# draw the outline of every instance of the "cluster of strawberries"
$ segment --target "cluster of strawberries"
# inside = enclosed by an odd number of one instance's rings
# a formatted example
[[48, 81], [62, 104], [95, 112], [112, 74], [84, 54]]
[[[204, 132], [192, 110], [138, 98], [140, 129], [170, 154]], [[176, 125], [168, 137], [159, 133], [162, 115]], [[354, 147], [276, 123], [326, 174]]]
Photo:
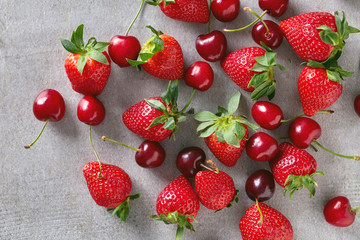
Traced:
[[[84, 164], [83, 171], [90, 194], [97, 204], [111, 210], [125, 222], [129, 212], [129, 202], [141, 195], [129, 195], [133, 184], [127, 173], [119, 167], [101, 162], [92, 144], [90, 127], [100, 124], [106, 115], [104, 105], [95, 97], [104, 91], [111, 69], [111, 60], [121, 67], [137, 66], [157, 78], [170, 80], [167, 90], [160, 96], [150, 97], [132, 106], [123, 113], [122, 118], [127, 128], [146, 140], [136, 149], [103, 136], [103, 140], [112, 141], [137, 151], [135, 158], [141, 167], [159, 167], [165, 159], [165, 153], [159, 142], [174, 135], [178, 128], [177, 124], [195, 111], [188, 108], [196, 90], [205, 91], [211, 87], [214, 79], [213, 70], [207, 62], [200, 61], [193, 64], [185, 71], [182, 49], [174, 38], [147, 26], [154, 34], [142, 47], [136, 37], [127, 35], [136, 17], [124, 36], [114, 36], [110, 42], [98, 42], [93, 37], [85, 44], [83, 37], [83, 24], [74, 31], [70, 40], [61, 39], [61, 43], [69, 53], [65, 62], [65, 69], [74, 91], [85, 95], [79, 103], [77, 112], [79, 120], [89, 125], [89, 136], [97, 161]], [[248, 9], [258, 17], [250, 26], [258, 22], [252, 37], [265, 48], [253, 47], [239, 49], [226, 55], [226, 38], [222, 32], [214, 31], [206, 35], [200, 35], [196, 42], [197, 51], [206, 61], [221, 61], [221, 66], [227, 75], [243, 90], [250, 92], [254, 101], [266, 95], [270, 101], [275, 95], [274, 67], [286, 69], [275, 61], [276, 54], [273, 50], [281, 43], [284, 36], [299, 57], [307, 62], [298, 80], [298, 89], [305, 116], [311, 116], [329, 107], [338, 99], [342, 92], [341, 80], [352, 75], [337, 64], [348, 35], [360, 31], [348, 25], [344, 12], [342, 17], [322, 12], [306, 13], [281, 21], [280, 26], [270, 21], [263, 21], [259, 15]], [[313, 177], [322, 172], [316, 172], [316, 161], [305, 149], [313, 143], [330, 152], [317, 141], [321, 133], [321, 128], [315, 121], [302, 115], [294, 118], [288, 133], [293, 144], [285, 142], [278, 146], [277, 140], [263, 132], [258, 132], [249, 137], [249, 128], [255, 131], [260, 127], [270, 130], [277, 128], [284, 121], [281, 109], [271, 102], [259, 101], [253, 105], [252, 116], [257, 124], [250, 122], [246, 116], [234, 116], [240, 101], [241, 92], [237, 92], [230, 98], [227, 108], [219, 107], [217, 114], [206, 111], [195, 113], [194, 119], [201, 122], [197, 128], [209, 149], [220, 162], [229, 167], [234, 166], [246, 148], [247, 156], [256, 161], [268, 161], [275, 180], [292, 198], [293, 193], [304, 186], [314, 195], [316, 183]], [[191, 177], [195, 177], [195, 191], [185, 174], [170, 182], [158, 196], [156, 207], [158, 213], [151, 218], [178, 225], [176, 239], [180, 239], [185, 229], [195, 230], [190, 222], [195, 220], [201, 202], [205, 207], [217, 211], [231, 205], [231, 201], [237, 201], [235, 185], [231, 177], [210, 162], [210, 166], [178, 163], [180, 172], [192, 172]], [[290, 222], [280, 212], [262, 203], [261, 192], [252, 197], [257, 202], [247, 210], [239, 225], [243, 239], [293, 239], [293, 232]], [[160, 0], [148, 1], [142, 0], [139, 13], [145, 3], [156, 5], [169, 17], [181, 21], [204, 23], [209, 22], [210, 10], [206, 0]], [[61, 120], [65, 112], [65, 105], [62, 97], [56, 90], [48, 89], [39, 94], [35, 100], [33, 110], [36, 118], [45, 122]], [[239, 13], [239, 0], [224, 1], [212, 0], [210, 9], [217, 19], [224, 22], [233, 20]], [[267, 13], [277, 18], [287, 9], [288, 0], [259, 1], [260, 7]], [[184, 79], [193, 90], [191, 97], [182, 109], [178, 109], [178, 80]], [[338, 226], [351, 225], [350, 220], [345, 224], [326, 219], [331, 223]], [[360, 160], [358, 156], [346, 156], [334, 153], [339, 156]], [[27, 147], [35, 143], [40, 135]], [[355, 209], [350, 212], [355, 216]]]

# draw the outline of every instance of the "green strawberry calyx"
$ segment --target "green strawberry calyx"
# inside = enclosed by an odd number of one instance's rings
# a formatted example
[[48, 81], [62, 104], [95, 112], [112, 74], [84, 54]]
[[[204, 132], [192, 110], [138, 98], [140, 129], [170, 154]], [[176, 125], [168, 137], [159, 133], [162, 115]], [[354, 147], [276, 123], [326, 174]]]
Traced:
[[150, 5], [157, 6], [161, 3], [164, 2], [165, 4], [165, 6], [167, 6], [171, 3], [175, 3], [175, 0], [152, 0], [150, 1], [146, 1], [146, 3]]
[[126, 198], [120, 205], [113, 209], [106, 209], [110, 212], [112, 212], [112, 216], [114, 217], [115, 215], [121, 219], [125, 224], [127, 219], [127, 218], [129, 214], [130, 206], [130, 200], [134, 200], [142, 196], [140, 195], [142, 194], [138, 194], [134, 195], [131, 195]]
[[194, 115], [195, 120], [202, 122], [197, 128], [197, 132], [201, 131], [200, 137], [206, 138], [215, 133], [217, 137], [218, 142], [225, 142], [228, 144], [238, 148], [240, 147], [240, 140], [245, 138], [245, 133], [246, 131], [244, 125], [245, 125], [255, 131], [259, 127], [255, 124], [251, 122], [244, 116], [232, 116], [237, 111], [240, 101], [241, 96], [240, 92], [236, 92], [230, 99], [228, 105], [228, 109], [218, 106], [218, 113], [215, 114], [211, 112], [207, 111], [198, 112], [198, 113]]
[[291, 192], [290, 193], [290, 200], [291, 200], [294, 193], [298, 190], [303, 188], [304, 185], [310, 192], [310, 197], [314, 196], [316, 191], [315, 188], [317, 185], [317, 183], [313, 176], [320, 175], [324, 176], [324, 173], [320, 171], [316, 171], [310, 175], [294, 175], [290, 174], [287, 178], [284, 184], [285, 186], [284, 190], [283, 191], [283, 195], [285, 196], [287, 191]]
[[80, 56], [77, 63], [77, 68], [81, 75], [82, 73], [87, 61], [88, 57], [96, 61], [109, 66], [109, 62], [103, 52], [105, 51], [110, 44], [109, 42], [97, 42], [95, 38], [93, 37], [89, 39], [86, 46], [83, 39], [83, 31], [84, 25], [82, 24], [77, 27], [77, 29], [72, 33], [71, 40], [60, 39], [61, 43], [65, 49], [71, 53], [77, 54], [81, 55]]
[[152, 220], [162, 221], [166, 224], [176, 224], [178, 225], [176, 233], [176, 238], [174, 239], [179, 240], [183, 236], [184, 230], [184, 226], [192, 232], [196, 232], [193, 226], [188, 220], [188, 217], [196, 222], [197, 222], [193, 215], [187, 214], [179, 214], [178, 211], [175, 211], [167, 214], [168, 215], [162, 214], [159, 215], [161, 216], [155, 215], [150, 216]]
[[263, 56], [255, 57], [256, 62], [250, 70], [256, 72], [256, 73], [252, 78], [247, 86], [249, 89], [252, 85], [255, 89], [251, 94], [251, 100], [256, 100], [266, 95], [270, 101], [275, 96], [276, 82], [274, 79], [274, 67], [278, 67], [281, 71], [285, 71], [287, 69], [283, 66], [275, 61], [277, 54], [276, 52], [269, 51], [271, 49], [266, 49], [269, 50]]

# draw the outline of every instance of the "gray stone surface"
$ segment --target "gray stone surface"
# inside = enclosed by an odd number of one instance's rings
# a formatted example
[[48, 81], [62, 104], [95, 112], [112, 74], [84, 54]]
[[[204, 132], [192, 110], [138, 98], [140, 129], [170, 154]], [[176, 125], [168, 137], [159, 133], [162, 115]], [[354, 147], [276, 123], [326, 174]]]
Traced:
[[[83, 97], [72, 90], [64, 70], [64, 63], [67, 53], [60, 44], [60, 38], [70, 38], [71, 32], [82, 22], [85, 26], [85, 39], [95, 35], [99, 41], [108, 41], [113, 35], [124, 34], [141, 1], [126, 0], [116, 1], [69, 1], [39, 1], [1, 0], [0, 5], [0, 100], [1, 108], [0, 129], [1, 133], [0, 216], [0, 239], [173, 239], [176, 228], [152, 221], [148, 216], [156, 213], [155, 205], [157, 196], [164, 187], [179, 174], [175, 166], [175, 157], [182, 148], [191, 145], [202, 147], [210, 158], [215, 158], [195, 132], [197, 124], [192, 118], [181, 124], [176, 142], [166, 141], [162, 143], [167, 152], [166, 162], [159, 168], [151, 170], [138, 167], [134, 160], [134, 152], [113, 144], [101, 142], [100, 137], [105, 135], [136, 147], [143, 141], [127, 129], [122, 122], [121, 116], [124, 110], [144, 98], [158, 95], [167, 87], [167, 82], [153, 77], [143, 71], [139, 72], [134, 68], [121, 69], [113, 64], [110, 78], [104, 92], [99, 97], [107, 109], [105, 121], [93, 129], [94, 144], [103, 162], [118, 165], [128, 172], [133, 181], [132, 193], [142, 193], [142, 197], [132, 203], [131, 214], [126, 225], [111, 216], [104, 208], [97, 206], [90, 196], [82, 172], [82, 167], [86, 162], [95, 160], [88, 138], [88, 127], [77, 119], [76, 113], [77, 103]], [[279, 210], [291, 221], [294, 231], [294, 239], [360, 239], [359, 219], [349, 228], [338, 228], [330, 226], [323, 218], [322, 209], [327, 200], [338, 195], [346, 195], [354, 206], [360, 205], [360, 163], [335, 157], [321, 150], [307, 150], [318, 160], [318, 170], [325, 172], [325, 177], [317, 177], [318, 187], [316, 196], [310, 199], [306, 190], [298, 191], [292, 201], [281, 195], [281, 188], [277, 186], [276, 195], [266, 203]], [[335, 151], [347, 154], [359, 154], [360, 120], [353, 110], [353, 99], [360, 93], [359, 78], [360, 34], [350, 36], [340, 62], [344, 68], [356, 72], [344, 84], [343, 94], [331, 108], [336, 112], [331, 116], [320, 114], [314, 117], [322, 126], [323, 132], [319, 141]], [[232, 176], [239, 191], [239, 203], [228, 209], [215, 213], [201, 206], [197, 219], [199, 223], [194, 224], [196, 232], [192, 234], [186, 232], [183, 239], [241, 239], [238, 223], [247, 208], [253, 204], [244, 193], [244, 183], [248, 175], [260, 168], [269, 168], [267, 164], [254, 162], [244, 154], [234, 168], [218, 165]], [[145, 27], [149, 24], [176, 38], [182, 47], [186, 66], [201, 59], [195, 49], [196, 36], [207, 31], [207, 26], [202, 24], [179, 22], [166, 17], [158, 7], [146, 6], [130, 33], [143, 42], [152, 35]], [[279, 62], [287, 66], [289, 71], [281, 73], [277, 71], [277, 95], [273, 101], [282, 107], [285, 117], [292, 117], [302, 112], [297, 90], [297, 78], [302, 68], [300, 60], [285, 41], [278, 51]], [[38, 133], [43, 123], [36, 120], [32, 112], [33, 101], [38, 93], [47, 88], [57, 89], [64, 96], [67, 108], [66, 115], [61, 122], [49, 124], [40, 139], [32, 149], [26, 151], [22, 146], [31, 142]], [[360, 27], [360, 1], [356, 0], [291, 1], [288, 12], [276, 22], [294, 15], [312, 11], [345, 11], [350, 24]], [[224, 106], [237, 87], [225, 74], [217, 63], [211, 63], [215, 73], [215, 83], [209, 91], [195, 95], [192, 105], [196, 110], [216, 110], [217, 105]], [[250, 36], [250, 29], [242, 32], [228, 34], [229, 51], [255, 45]], [[254, 18], [248, 13], [242, 12], [236, 20], [227, 24], [212, 20], [211, 29], [232, 28], [245, 25]], [[249, 116], [252, 103], [248, 93], [241, 91], [243, 95], [239, 112]], [[179, 106], [185, 103], [192, 90], [181, 81]], [[274, 136], [286, 136], [288, 123], [270, 133]], [[257, 1], [244, 0], [241, 7], [248, 6], [259, 12]]]

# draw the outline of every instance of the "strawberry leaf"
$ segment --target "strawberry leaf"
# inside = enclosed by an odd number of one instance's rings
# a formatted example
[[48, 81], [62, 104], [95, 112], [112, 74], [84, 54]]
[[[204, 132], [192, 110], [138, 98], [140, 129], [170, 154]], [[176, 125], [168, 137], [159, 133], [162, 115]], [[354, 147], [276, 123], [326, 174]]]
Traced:
[[81, 55], [78, 60], [77, 65], [77, 69], [81, 75], [82, 75], [84, 67], [85, 67], [87, 60], [87, 56]]
[[238, 138], [235, 134], [235, 125], [231, 125], [233, 126], [229, 127], [223, 132], [225, 141], [228, 144], [238, 148], [240, 147], [239, 139]]
[[260, 127], [258, 125], [251, 122], [244, 116], [240, 116], [242, 117], [239, 117], [235, 120], [239, 123], [241, 123], [245, 125], [254, 131], [258, 131], [256, 130]]
[[165, 113], [167, 111], [166, 108], [162, 102], [158, 100], [154, 99], [145, 99], [146, 103], [147, 103], [152, 107]]
[[339, 73], [335, 71], [327, 70], [326, 69], [327, 75], [327, 77], [331, 80], [337, 82], [339, 82], [340, 83], [342, 79]]
[[97, 42], [93, 48], [93, 49], [98, 51], [101, 52], [105, 51], [111, 43], [109, 42]]
[[268, 91], [268, 88], [274, 83], [267, 82], [263, 82], [261, 85], [257, 86], [253, 92], [251, 94], [251, 98], [252, 100], [256, 100], [262, 97], [263, 96], [265, 96]]
[[96, 61], [101, 63], [104, 64], [108, 65], [109, 63], [105, 55], [101, 52], [96, 50], [91, 50], [93, 51], [89, 51], [89, 57]]
[[168, 118], [163, 127], [163, 128], [167, 129], [172, 130], [175, 128], [176, 124], [174, 117], [169, 117], [171, 118]]
[[77, 47], [81, 49], [82, 48], [84, 47], [83, 32], [84, 25], [82, 24], [78, 26], [75, 32], [73, 32], [73, 36], [72, 40]]
[[235, 122], [235, 134], [236, 134], [238, 139], [244, 139], [245, 133], [245, 127], [239, 123], [237, 122]]
[[127, 219], [127, 218], [129, 215], [130, 205], [129, 207], [130, 200], [133, 200], [138, 198], [142, 195], [140, 194], [135, 194], [137, 195], [132, 195], [127, 197], [120, 205], [113, 209], [108, 209], [109, 212], [112, 211], [112, 215], [113, 217], [116, 216], [120, 218], [125, 224]]
[[215, 132], [217, 139], [217, 141], [220, 142], [225, 142], [224, 136], [222, 132], [218, 131]]
[[314, 176], [318, 175], [319, 174], [324, 176], [323, 172], [318, 171], [310, 175], [294, 175], [290, 174], [287, 178], [284, 183], [285, 187], [283, 191], [283, 195], [285, 196], [287, 191], [291, 192], [290, 193], [290, 199], [292, 199], [293, 194], [298, 190], [303, 188], [304, 185], [310, 192], [310, 197], [314, 196], [315, 194], [315, 186], [317, 186], [317, 184], [314, 178]]
[[228, 115], [233, 115], [236, 111], [238, 108], [240, 102], [240, 98], [241, 96], [240, 92], [236, 92], [230, 99], [228, 103]]
[[218, 127], [215, 123], [214, 125], [209, 126], [208, 128], [204, 129], [200, 135], [201, 138], [205, 138], [208, 137], [216, 131]]
[[196, 130], [198, 132], [203, 130], [210, 126], [215, 124], [217, 122], [215, 121], [206, 121], [208, 122], [204, 122], [200, 124], [199, 125]]
[[160, 116], [154, 119], [151, 124], [146, 128], [149, 129], [154, 126], [161, 124], [163, 124], [167, 121], [168, 117], [164, 115]]
[[212, 121], [216, 120], [218, 119], [218, 115], [217, 117], [214, 113], [207, 111], [204, 111], [200, 112], [194, 115], [194, 119], [201, 122]]
[[266, 81], [268, 74], [267, 72], [262, 72], [264, 73], [256, 74], [255, 74], [249, 82], [248, 86], [246, 87], [251, 88], [249, 87], [254, 86], [254, 88], [256, 88], [265, 81]]
[[77, 47], [74, 43], [68, 40], [64, 39], [61, 38], [60, 40], [63, 47], [69, 52], [74, 53], [78, 53], [78, 54], [82, 53], [82, 50]]
[[220, 106], [218, 106], [218, 111], [217, 115], [220, 116], [225, 115], [229, 115], [229, 114], [228, 110]]

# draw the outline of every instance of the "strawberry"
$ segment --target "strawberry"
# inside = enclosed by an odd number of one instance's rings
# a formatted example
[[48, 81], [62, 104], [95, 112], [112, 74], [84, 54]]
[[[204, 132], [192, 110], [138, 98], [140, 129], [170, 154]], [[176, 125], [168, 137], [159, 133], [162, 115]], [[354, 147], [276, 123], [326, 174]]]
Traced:
[[184, 226], [192, 231], [195, 231], [191, 223], [195, 218], [200, 206], [198, 198], [196, 194], [189, 181], [182, 175], [171, 182], [162, 190], [157, 199], [156, 206], [157, 215], [150, 216], [154, 220], [158, 220], [163, 221], [167, 224], [178, 224], [178, 227], [176, 235], [176, 239], [179, 239], [183, 236]]
[[239, 226], [240, 230], [243, 240], [272, 240], [274, 239], [289, 240], [293, 239], [293, 230], [291, 224], [287, 218], [281, 213], [275, 209], [270, 207], [263, 203], [257, 202], [247, 209], [244, 217], [240, 219]]
[[118, 167], [113, 165], [96, 162], [87, 162], [83, 168], [83, 172], [90, 194], [96, 203], [99, 205], [109, 209], [109, 210], [113, 211], [113, 216], [116, 215], [122, 220], [126, 223], [126, 219], [129, 214], [129, 201], [140, 197], [140, 194], [129, 196], [132, 187], [132, 183], [129, 176], [125, 171]]
[[195, 187], [200, 201], [206, 208], [217, 211], [222, 209], [228, 206], [231, 206], [230, 202], [234, 200], [236, 195], [236, 191], [235, 186], [233, 180], [226, 172], [218, 171], [200, 171], [196, 174], [195, 179]]
[[91, 38], [84, 47], [83, 32], [83, 25], [80, 25], [73, 33], [70, 41], [65, 39], [61, 39], [61, 43], [66, 50], [70, 52], [65, 61], [65, 70], [74, 91], [87, 95], [97, 95], [101, 94], [106, 84], [111, 71], [110, 58], [105, 50], [106, 50], [110, 43], [104, 42], [97, 42], [95, 38]]
[[226, 74], [241, 88], [249, 92], [252, 92], [251, 99], [256, 100], [263, 96], [268, 96], [270, 101], [275, 95], [275, 89], [276, 83], [274, 79], [274, 67], [277, 66], [282, 70], [286, 70], [283, 66], [275, 62], [276, 54], [275, 52], [267, 52], [261, 48], [257, 47], [250, 47], [248, 48], [239, 49], [230, 53], [222, 60], [221, 65]]
[[[151, 141], [162, 141], [177, 131], [178, 127], [176, 124], [186, 120], [186, 118], [183, 114], [192, 99], [192, 95], [185, 107], [179, 112], [177, 108], [178, 86], [178, 81], [169, 81], [169, 85], [167, 91], [163, 93], [161, 97], [154, 97], [143, 100], [127, 109], [122, 116], [123, 121], [127, 128], [141, 137]], [[193, 109], [191, 109], [184, 114], [193, 114]]]
[[153, 5], [159, 5], [162, 12], [167, 16], [173, 19], [186, 22], [190, 22], [205, 23], [209, 22], [209, 8], [207, 0], [153, 0], [153, 2], [148, 1], [147, 3]]
[[241, 93], [239, 91], [233, 95], [229, 101], [227, 110], [219, 106], [217, 115], [208, 111], [203, 111], [195, 114], [194, 118], [202, 123], [198, 126], [197, 131], [202, 131], [199, 137], [203, 137], [206, 144], [217, 159], [227, 166], [234, 166], [244, 150], [248, 135], [248, 127], [255, 130], [259, 127], [252, 123], [244, 116], [233, 116], [238, 107], [240, 100]]
[[156, 30], [150, 26], [146, 26], [150, 28], [155, 35], [150, 38], [146, 42], [142, 47], [137, 60], [126, 59], [133, 66], [139, 66], [141, 65], [143, 69], [151, 75], [161, 79], [172, 80], [179, 80], [183, 78], [184, 74], [184, 62], [183, 53], [181, 47], [175, 38]]
[[292, 17], [281, 21], [280, 26], [286, 38], [298, 56], [305, 61], [312, 60], [320, 62], [324, 61], [340, 52], [345, 45], [344, 41], [348, 38], [350, 33], [355, 33], [360, 31], [353, 27], [349, 26], [346, 20], [344, 12], [343, 13], [343, 17], [341, 20], [336, 11], [335, 15], [325, 12], [311, 12]]
[[284, 188], [283, 193], [285, 196], [286, 191], [290, 191], [290, 199], [291, 199], [295, 191], [302, 188], [304, 185], [310, 192], [310, 196], [315, 195], [315, 186], [317, 186], [316, 181], [312, 178], [318, 174], [324, 175], [321, 171], [316, 172], [317, 163], [313, 156], [306, 152], [306, 151], [296, 147], [289, 143], [285, 142], [279, 145], [279, 151], [276, 157], [268, 162], [273, 174], [274, 178], [279, 185]]

